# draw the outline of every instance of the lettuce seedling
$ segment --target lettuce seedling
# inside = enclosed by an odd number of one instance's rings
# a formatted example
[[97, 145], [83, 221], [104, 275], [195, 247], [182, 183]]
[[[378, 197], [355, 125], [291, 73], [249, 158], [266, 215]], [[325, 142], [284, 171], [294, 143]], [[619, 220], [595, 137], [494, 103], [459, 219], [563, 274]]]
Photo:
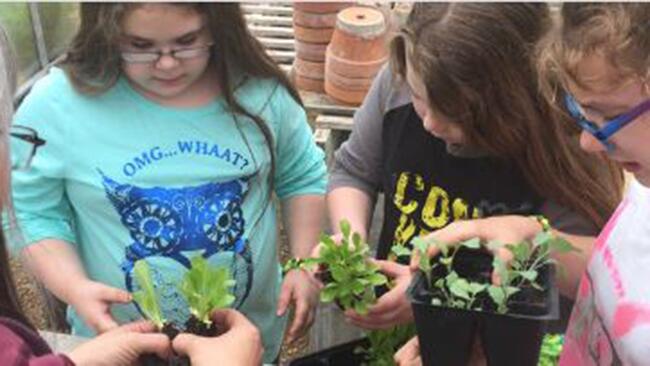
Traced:
[[369, 245], [362, 240], [360, 234], [356, 232], [352, 233], [349, 221], [343, 220], [340, 223], [342, 238], [339, 244], [331, 237], [322, 233], [320, 240], [321, 249], [318, 258], [312, 258], [289, 261], [284, 267], [285, 273], [296, 268], [312, 269], [317, 268], [317, 275], [325, 286], [320, 293], [320, 301], [326, 303], [334, 301], [344, 309], [353, 309], [360, 314], [366, 314], [369, 307], [376, 302], [375, 287], [384, 285], [388, 282], [386, 276], [380, 273], [378, 266], [369, 260]]
[[191, 261], [191, 269], [184, 276], [179, 288], [189, 306], [191, 314], [207, 326], [209, 327], [212, 323], [210, 316], [214, 310], [227, 307], [233, 303], [235, 298], [231, 291], [236, 282], [232, 277], [228, 269], [224, 267], [211, 267], [208, 263], [206, 259], [201, 256], [196, 256]]
[[138, 260], [134, 266], [134, 277], [136, 282], [140, 289], [132, 294], [133, 298], [137, 303], [147, 319], [153, 322], [159, 330], [163, 328], [165, 322], [159, 304], [159, 297], [152, 282], [149, 265], [145, 260]]

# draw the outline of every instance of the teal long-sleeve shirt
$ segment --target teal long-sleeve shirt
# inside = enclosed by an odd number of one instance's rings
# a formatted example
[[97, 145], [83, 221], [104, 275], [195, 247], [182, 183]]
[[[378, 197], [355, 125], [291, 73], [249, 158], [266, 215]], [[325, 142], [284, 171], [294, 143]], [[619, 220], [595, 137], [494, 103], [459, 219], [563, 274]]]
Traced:
[[[172, 108], [159, 105], [141, 96], [123, 78], [108, 91], [98, 96], [86, 96], [75, 91], [62, 70], [55, 68], [36, 84], [17, 112], [14, 123], [34, 128], [48, 143], [39, 149], [30, 170], [13, 172], [13, 198], [18, 221], [27, 246], [50, 237], [74, 244], [89, 277], [94, 280], [131, 291], [137, 289], [132, 272], [135, 261], [144, 260], [150, 264], [166, 318], [181, 324], [189, 316], [186, 303], [176, 287], [194, 255], [203, 255], [210, 263], [229, 267], [236, 279], [234, 304], [261, 329], [265, 348], [265, 362], [269, 362], [278, 354], [286, 319], [275, 316], [282, 275], [277, 260], [276, 215], [269, 193], [270, 156], [265, 138], [253, 121], [242, 115], [233, 116], [222, 98], [200, 108]], [[315, 144], [303, 110], [277, 81], [250, 79], [236, 90], [236, 96], [245, 108], [263, 119], [272, 131], [276, 166], [273, 182], [275, 192], [280, 199], [307, 194], [325, 194], [326, 170], [322, 152]], [[113, 315], [122, 322], [142, 317], [134, 305], [112, 307]], [[69, 320], [75, 333], [85, 335], [92, 334], [74, 310], [70, 309]]]

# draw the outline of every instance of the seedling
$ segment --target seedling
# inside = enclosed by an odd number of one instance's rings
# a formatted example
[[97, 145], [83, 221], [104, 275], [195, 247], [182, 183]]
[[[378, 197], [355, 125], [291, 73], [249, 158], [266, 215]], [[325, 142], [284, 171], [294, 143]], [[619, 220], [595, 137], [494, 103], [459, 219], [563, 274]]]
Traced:
[[[189, 305], [190, 317], [185, 324], [185, 332], [205, 336], [214, 336], [219, 334], [219, 330], [211, 320], [210, 315], [215, 310], [228, 307], [235, 299], [231, 292], [231, 288], [235, 283], [227, 268], [209, 266], [208, 262], [201, 255], [191, 259], [191, 269], [184, 276], [179, 286], [179, 290]], [[148, 263], [142, 259], [135, 263], [134, 271], [136, 282], [141, 289], [133, 293], [133, 297], [145, 317], [154, 323], [157, 328], [173, 340], [180, 331], [176, 326], [164, 319], [159, 304], [160, 299], [153, 284]], [[144, 355], [139, 361], [144, 365], [189, 365], [189, 360], [185, 357], [174, 356], [167, 361], [161, 360], [154, 355]]]
[[366, 333], [369, 341], [369, 346], [366, 348], [362, 348], [356, 351], [365, 354], [365, 361], [364, 365], [373, 366], [395, 366], [394, 355], [397, 350], [411, 338], [415, 335], [415, 327], [413, 323], [406, 325], [400, 325], [384, 330], [380, 330], [370, 331]]
[[[432, 290], [432, 305], [453, 308], [482, 311], [486, 308], [495, 308], [498, 313], [507, 313], [510, 299], [525, 286], [530, 286], [536, 290], [544, 291], [537, 281], [540, 271], [543, 267], [556, 262], [550, 257], [553, 252], [565, 253], [576, 249], [568, 242], [547, 232], [541, 232], [531, 241], [524, 241], [514, 244], [502, 244], [496, 241], [487, 242], [488, 249], [503, 246], [512, 253], [513, 258], [508, 264], [496, 256], [492, 260], [492, 268], [500, 280], [500, 284], [493, 284], [483, 278], [466, 278], [460, 275], [454, 266], [456, 257], [460, 250], [464, 248], [474, 251], [480, 251], [482, 244], [479, 238], [474, 238], [452, 245], [445, 244], [437, 241], [426, 241], [421, 238], [412, 239], [413, 249], [419, 253], [419, 268], [423, 271]], [[412, 251], [403, 246], [393, 246], [392, 251], [397, 256], [411, 255]], [[430, 246], [436, 246], [440, 253], [436, 258], [430, 258], [426, 254]], [[492, 302], [486, 302], [485, 292]]]
[[231, 277], [227, 268], [223, 267], [211, 267], [203, 257], [198, 256], [191, 259], [191, 269], [185, 273], [183, 280], [179, 286], [179, 290], [186, 300], [189, 305], [190, 313], [201, 323], [189, 323], [192, 319], [192, 316], [188, 322], [188, 331], [194, 330], [189, 328], [194, 327], [199, 330], [199, 334], [208, 335], [209, 330], [213, 324], [210, 317], [211, 313], [215, 310], [227, 307], [233, 303], [235, 299], [231, 292], [231, 288], [235, 285], [235, 281]]
[[343, 220], [340, 224], [342, 239], [340, 243], [336, 243], [333, 238], [325, 234], [321, 235], [320, 241], [321, 249], [318, 257], [301, 260], [292, 260], [287, 263], [284, 268], [285, 273], [291, 270], [298, 268], [317, 270], [316, 274], [325, 286], [320, 293], [320, 301], [326, 303], [335, 302], [345, 310], [353, 309], [360, 314], [366, 314], [369, 307], [376, 302], [375, 287], [387, 284], [387, 277], [380, 273], [378, 267], [369, 260], [369, 247], [356, 232], [352, 233], [349, 222]]
[[139, 306], [145, 317], [151, 321], [158, 329], [162, 329], [166, 321], [163, 317], [159, 304], [159, 297], [152, 283], [149, 265], [144, 261], [140, 260], [135, 263], [134, 268], [134, 274], [136, 282], [140, 287], [140, 289], [132, 294], [134, 300]]

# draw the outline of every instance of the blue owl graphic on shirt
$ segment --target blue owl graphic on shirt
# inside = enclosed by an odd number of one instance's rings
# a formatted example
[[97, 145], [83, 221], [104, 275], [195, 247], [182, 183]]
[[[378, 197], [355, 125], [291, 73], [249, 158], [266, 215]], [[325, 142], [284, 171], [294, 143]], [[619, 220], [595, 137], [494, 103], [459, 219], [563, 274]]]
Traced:
[[137, 289], [133, 279], [134, 264], [139, 260], [147, 261], [151, 269], [154, 285], [160, 297], [163, 317], [182, 327], [189, 315], [186, 302], [178, 290], [178, 285], [190, 266], [190, 258], [200, 254], [212, 265], [228, 267], [236, 281], [234, 292], [236, 298], [234, 306], [238, 307], [247, 297], [252, 285], [253, 273], [251, 249], [244, 235], [245, 223], [242, 207], [243, 199], [248, 188], [247, 179], [238, 179], [226, 182], [204, 184], [199, 186], [176, 188], [155, 187], [147, 188], [117, 182], [102, 173], [103, 183], [107, 196], [119, 215], [122, 223], [129, 232], [132, 242], [126, 246], [125, 258], [121, 266], [125, 276], [125, 287], [131, 292]]

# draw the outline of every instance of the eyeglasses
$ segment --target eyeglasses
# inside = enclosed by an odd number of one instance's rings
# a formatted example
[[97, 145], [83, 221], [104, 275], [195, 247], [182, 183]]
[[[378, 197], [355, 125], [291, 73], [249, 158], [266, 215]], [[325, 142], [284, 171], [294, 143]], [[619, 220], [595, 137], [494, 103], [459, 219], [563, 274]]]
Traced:
[[566, 92], [564, 101], [570, 115], [574, 118], [581, 128], [591, 134], [606, 147], [608, 151], [612, 151], [615, 147], [609, 140], [614, 134], [641, 115], [650, 110], [650, 100], [645, 101], [626, 112], [612, 119], [602, 122], [602, 128], [595, 123], [589, 120], [584, 116], [578, 103], [572, 95]]
[[204, 56], [213, 45], [212, 43], [195, 47], [178, 49], [167, 51], [157, 50], [159, 51], [145, 52], [122, 51], [121, 56], [124, 61], [128, 63], [157, 63], [163, 55], [169, 55], [178, 60], [187, 60], [199, 57]]
[[32, 160], [35, 155], [38, 148], [46, 143], [45, 139], [40, 138], [35, 130], [29, 127], [18, 125], [10, 126], [9, 135], [15, 139], [12, 141], [11, 150], [12, 154], [11, 165], [12, 170], [24, 170], [30, 167]]

